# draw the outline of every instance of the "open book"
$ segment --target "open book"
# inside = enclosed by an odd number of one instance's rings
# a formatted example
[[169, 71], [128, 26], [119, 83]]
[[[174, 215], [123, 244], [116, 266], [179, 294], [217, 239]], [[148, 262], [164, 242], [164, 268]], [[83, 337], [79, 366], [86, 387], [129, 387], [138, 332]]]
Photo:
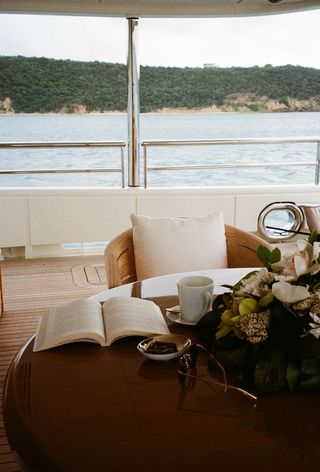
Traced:
[[40, 351], [64, 344], [79, 341], [87, 341], [96, 342], [102, 346], [110, 346], [113, 342], [122, 337], [139, 335], [148, 336], [156, 334], [168, 334], [169, 330], [158, 306], [153, 302], [137, 298], [125, 297], [114, 297], [101, 304], [97, 301], [89, 298], [81, 299], [51, 309], [40, 319], [35, 338], [33, 351]]

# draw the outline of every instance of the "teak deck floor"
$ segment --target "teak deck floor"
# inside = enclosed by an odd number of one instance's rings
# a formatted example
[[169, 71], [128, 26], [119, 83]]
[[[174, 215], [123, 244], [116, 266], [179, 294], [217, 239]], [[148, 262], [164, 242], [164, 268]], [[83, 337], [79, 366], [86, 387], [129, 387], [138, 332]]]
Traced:
[[106, 277], [103, 256], [76, 256], [25, 260], [6, 260], [0, 262], [1, 266], [4, 310], [0, 319], [0, 388], [1, 392], [0, 403], [0, 472], [16, 472], [22, 470], [17, 463], [8, 443], [3, 421], [2, 394], [7, 370], [14, 356], [21, 346], [35, 331], [39, 317], [51, 307], [77, 298], [91, 296], [106, 289]]

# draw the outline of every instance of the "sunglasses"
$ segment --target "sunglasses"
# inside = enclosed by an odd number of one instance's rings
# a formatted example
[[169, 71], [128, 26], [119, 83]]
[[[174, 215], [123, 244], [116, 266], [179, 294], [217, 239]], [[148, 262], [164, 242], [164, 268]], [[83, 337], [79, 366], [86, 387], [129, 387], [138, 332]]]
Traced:
[[[205, 347], [197, 343], [193, 343], [190, 347], [179, 359], [178, 370], [178, 377], [180, 384], [190, 390], [192, 390], [195, 384], [196, 380], [201, 380], [209, 385], [213, 385], [223, 387], [223, 391], [226, 392], [230, 390], [236, 391], [242, 394], [251, 400], [256, 401], [257, 397], [239, 387], [228, 384], [226, 372], [223, 366], [216, 358], [212, 352], [208, 351]], [[222, 382], [215, 380], [211, 377], [197, 375], [197, 361], [199, 352], [205, 353], [208, 357], [207, 364], [209, 368], [215, 364], [221, 371], [223, 378]]]

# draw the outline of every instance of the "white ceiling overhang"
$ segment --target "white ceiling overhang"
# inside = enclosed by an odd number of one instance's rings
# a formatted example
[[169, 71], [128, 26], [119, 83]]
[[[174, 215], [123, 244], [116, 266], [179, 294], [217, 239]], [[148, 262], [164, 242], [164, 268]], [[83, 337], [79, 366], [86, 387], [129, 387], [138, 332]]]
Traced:
[[128, 17], [212, 17], [257, 15], [282, 13], [320, 8], [320, 1], [310, 0], [77, 0], [0, 0], [0, 13], [9, 13], [78, 15]]

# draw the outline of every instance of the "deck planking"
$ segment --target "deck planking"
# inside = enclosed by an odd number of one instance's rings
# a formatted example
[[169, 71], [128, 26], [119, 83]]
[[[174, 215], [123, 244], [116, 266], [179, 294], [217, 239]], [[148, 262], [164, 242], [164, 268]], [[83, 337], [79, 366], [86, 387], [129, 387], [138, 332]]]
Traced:
[[89, 256], [78, 256], [32, 259], [7, 260], [1, 261], [1, 265], [3, 300], [3, 312], [0, 318], [0, 472], [18, 472], [22, 470], [19, 466], [8, 442], [3, 422], [2, 395], [6, 374], [12, 360], [23, 343], [35, 332], [39, 317], [51, 307], [79, 298], [91, 296], [107, 289], [103, 255], [91, 255]]

